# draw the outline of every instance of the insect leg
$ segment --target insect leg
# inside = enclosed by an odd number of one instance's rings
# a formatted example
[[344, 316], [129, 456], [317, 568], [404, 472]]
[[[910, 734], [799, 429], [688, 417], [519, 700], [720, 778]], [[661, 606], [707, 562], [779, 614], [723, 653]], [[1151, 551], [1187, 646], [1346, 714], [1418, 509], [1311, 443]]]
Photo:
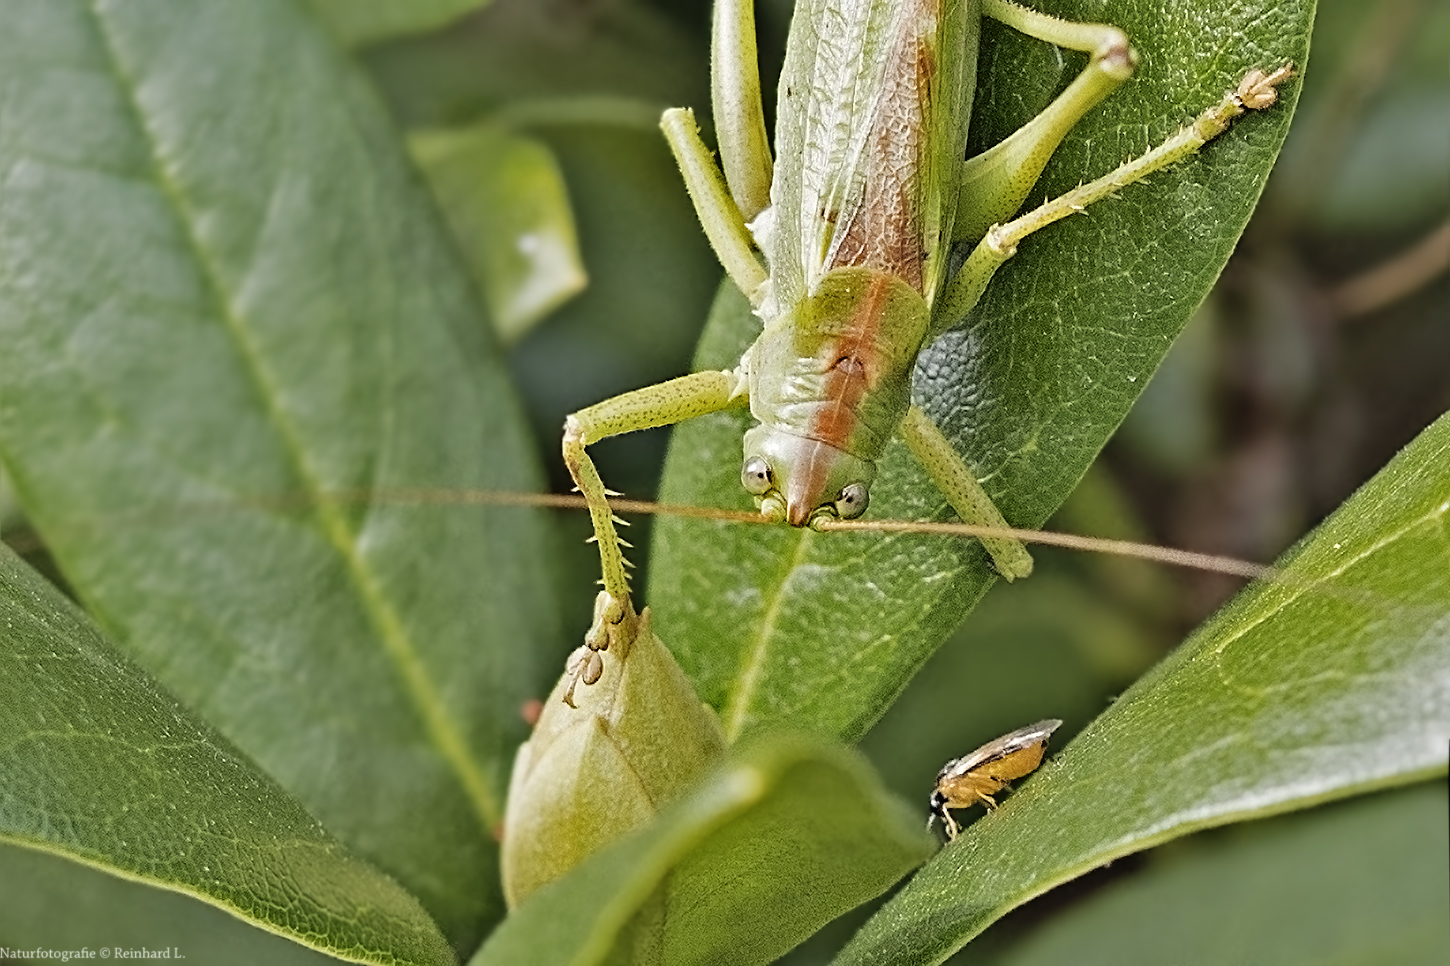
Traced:
[[739, 381], [734, 372], [707, 370], [616, 396], [577, 412], [566, 418], [562, 448], [565, 464], [588, 505], [600, 554], [604, 591], [608, 598], [596, 612], [595, 623], [584, 641], [592, 650], [607, 650], [611, 632], [633, 633], [634, 613], [630, 600], [626, 564], [605, 488], [585, 447], [602, 439], [632, 431], [668, 425], [747, 402], [746, 394], [735, 392]]
[[711, 55], [712, 111], [722, 166], [732, 197], [744, 220], [750, 221], [769, 205], [772, 176], [772, 161], [763, 109], [758, 66], [753, 0], [720, 0], [714, 6]]
[[1270, 73], [1255, 69], [1246, 74], [1238, 86], [1187, 126], [1140, 158], [1127, 162], [1106, 175], [1066, 193], [1005, 224], [993, 226], [980, 241], [937, 303], [933, 330], [944, 329], [956, 324], [977, 303], [998, 267], [1015, 254], [1019, 243], [1031, 233], [1077, 212], [1127, 186], [1198, 151], [1207, 142], [1227, 130], [1232, 120], [1248, 110], [1266, 109], [1277, 101], [1276, 87], [1293, 75], [1290, 64]]
[[1060, 47], [1089, 53], [1090, 59], [1083, 71], [1047, 108], [1001, 143], [965, 162], [953, 235], [957, 241], [977, 241], [988, 227], [1011, 216], [1021, 207], [1054, 151], [1077, 122], [1133, 73], [1136, 57], [1123, 31], [1111, 25], [1065, 21], [1002, 0], [985, 0], [983, 14], [1032, 37]]
[[692, 110], [685, 108], [671, 108], [662, 115], [661, 127], [680, 167], [686, 187], [708, 239], [727, 273], [753, 304], [759, 304], [761, 288], [767, 277], [766, 272], [755, 254], [754, 243], [727, 185], [709, 150], [700, 139]]
[[[912, 405], [901, 423], [901, 435], [910, 450], [946, 497], [953, 509], [964, 523], [1007, 529], [1009, 525], [986, 492], [982, 488], [970, 466], [963, 460], [940, 430], [921, 409]], [[1030, 575], [1034, 562], [1022, 543], [1008, 536], [988, 537], [980, 538], [998, 571], [1009, 581]]]

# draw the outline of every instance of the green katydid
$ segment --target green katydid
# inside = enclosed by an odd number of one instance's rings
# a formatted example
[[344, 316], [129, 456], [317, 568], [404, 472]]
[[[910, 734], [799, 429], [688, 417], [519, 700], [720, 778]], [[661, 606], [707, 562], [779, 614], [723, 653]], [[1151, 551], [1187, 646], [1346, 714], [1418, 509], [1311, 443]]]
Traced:
[[[1197, 150], [1245, 110], [1269, 107], [1291, 70], [1251, 71], [1237, 88], [1152, 152], [1013, 220], [1053, 151], [1080, 118], [1132, 74], [1136, 57], [1122, 31], [1108, 25], [1067, 22], [1000, 0], [946, 4], [938, 0], [803, 0], [793, 22], [779, 93], [775, 162], [767, 145], [755, 60], [753, 14], [748, 1], [720, 0], [714, 20], [713, 87], [723, 175], [700, 140], [689, 110], [668, 110], [661, 121], [707, 235], [723, 266], [765, 325], [735, 370], [700, 372], [615, 397], [568, 417], [563, 445], [566, 464], [590, 508], [602, 563], [605, 603], [572, 667], [587, 684], [598, 677], [612, 636], [632, 634], [635, 620], [622, 546], [603, 486], [585, 447], [603, 438], [746, 405], [760, 424], [746, 434], [742, 481], [767, 519], [818, 529], [865, 512], [878, 458], [890, 437], [899, 433], [964, 522], [1000, 529], [1008, 526], [967, 465], [928, 417], [910, 402], [910, 376], [918, 351], [962, 319], [1024, 237]], [[984, 15], [1046, 42], [1090, 54], [1085, 70], [1042, 114], [999, 145], [969, 161], [963, 159], [980, 21]], [[1015, 538], [982, 537], [998, 572], [1010, 580], [1031, 573], [1031, 558]], [[956, 274], [950, 273], [953, 242], [976, 243]]]

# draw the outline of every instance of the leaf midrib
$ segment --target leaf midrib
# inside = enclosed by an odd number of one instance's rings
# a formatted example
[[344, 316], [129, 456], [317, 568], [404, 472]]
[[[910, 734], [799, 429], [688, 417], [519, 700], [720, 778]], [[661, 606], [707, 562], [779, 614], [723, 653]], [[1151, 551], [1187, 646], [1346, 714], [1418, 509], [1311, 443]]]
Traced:
[[217, 311], [263, 404], [266, 419], [280, 438], [285, 455], [313, 504], [323, 534], [344, 563], [348, 577], [381, 644], [393, 664], [429, 740], [457, 778], [486, 834], [502, 819], [501, 807], [457, 726], [445, 711], [439, 693], [419, 658], [418, 651], [395, 607], [388, 601], [377, 578], [360, 553], [342, 511], [323, 486], [309, 462], [299, 434], [279, 403], [280, 397], [263, 361], [196, 231], [196, 217], [166, 165], [155, 134], [134, 94], [137, 85], [125, 70], [97, 0], [86, 0], [86, 8], [95, 24], [114, 79], [144, 141], [157, 187], [168, 200], [215, 302]]
[[754, 635], [742, 652], [740, 668], [726, 702], [723, 718], [727, 743], [734, 743], [741, 735], [747, 722], [747, 716], [755, 695], [759, 691], [768, 652], [787, 595], [785, 589], [793, 572], [804, 562], [810, 531], [797, 531], [794, 551], [783, 563], [776, 580], [772, 581], [775, 590], [768, 602]]

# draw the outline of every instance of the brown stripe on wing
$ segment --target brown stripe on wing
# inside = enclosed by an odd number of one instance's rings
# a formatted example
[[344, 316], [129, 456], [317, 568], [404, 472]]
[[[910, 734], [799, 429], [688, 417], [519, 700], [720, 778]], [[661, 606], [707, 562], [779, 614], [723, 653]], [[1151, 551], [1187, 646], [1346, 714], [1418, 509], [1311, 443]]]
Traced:
[[939, 0], [920, 0], [898, 14], [896, 43], [887, 63], [883, 85], [867, 139], [863, 191], [859, 202], [838, 228], [824, 267], [864, 266], [887, 272], [910, 284], [919, 294], [923, 294], [923, 264], [926, 257], [920, 208], [920, 187], [930, 108], [930, 82], [935, 69], [935, 45]]

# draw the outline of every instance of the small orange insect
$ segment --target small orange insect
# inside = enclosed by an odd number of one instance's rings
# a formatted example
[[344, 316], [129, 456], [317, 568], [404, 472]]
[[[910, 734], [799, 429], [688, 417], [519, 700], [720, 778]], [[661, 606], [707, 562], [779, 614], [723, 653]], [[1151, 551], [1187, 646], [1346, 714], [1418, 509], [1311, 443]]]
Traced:
[[928, 830], [937, 817], [942, 820], [950, 840], [955, 838], [959, 827], [948, 810], [952, 808], [966, 808], [980, 801], [990, 810], [997, 807], [992, 795], [1008, 786], [1011, 781], [1029, 774], [1039, 766], [1044, 756], [1048, 738], [1063, 723], [1058, 719], [1046, 719], [1014, 731], [987, 743], [965, 756], [948, 761], [939, 772], [929, 805]]

